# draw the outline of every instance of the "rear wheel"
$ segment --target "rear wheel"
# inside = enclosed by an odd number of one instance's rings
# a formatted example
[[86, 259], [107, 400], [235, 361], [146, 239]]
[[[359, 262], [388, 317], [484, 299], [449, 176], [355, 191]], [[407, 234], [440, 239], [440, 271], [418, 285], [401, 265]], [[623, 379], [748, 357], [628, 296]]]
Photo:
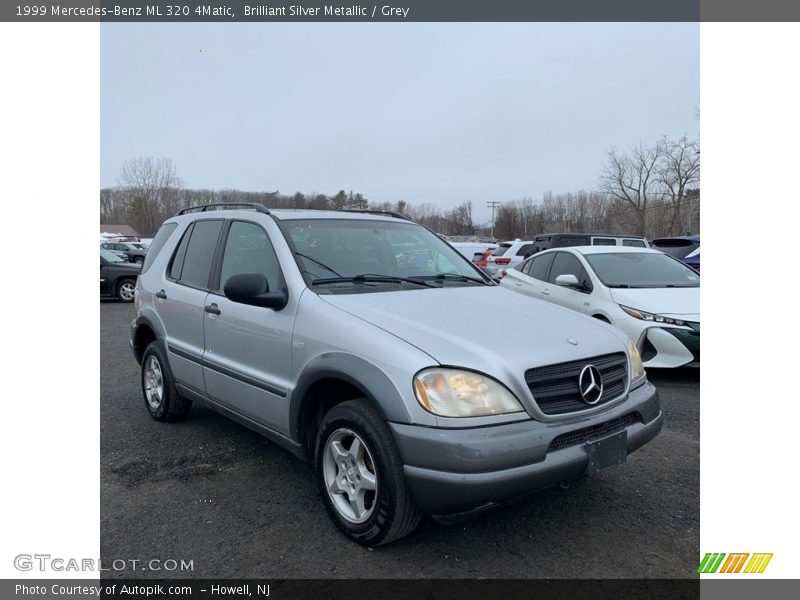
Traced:
[[135, 292], [135, 280], [125, 279], [118, 284], [117, 291], [117, 296], [121, 302], [131, 302], [134, 300]]
[[136, 256], [138, 257], [135, 257], [133, 262], [140, 266], [143, 264], [144, 260], [144, 258], [140, 256]]
[[191, 407], [191, 400], [181, 397], [177, 391], [163, 351], [158, 341], [154, 341], [146, 348], [142, 361], [141, 378], [142, 390], [147, 410], [154, 419], [160, 421], [175, 421], [183, 419], [188, 415]]
[[375, 546], [388, 543], [409, 534], [419, 522], [421, 514], [406, 485], [401, 460], [390, 432], [383, 419], [366, 399], [346, 401], [332, 408], [323, 418], [318, 431], [315, 455], [315, 472], [324, 504], [337, 527], [348, 537], [365, 546]]

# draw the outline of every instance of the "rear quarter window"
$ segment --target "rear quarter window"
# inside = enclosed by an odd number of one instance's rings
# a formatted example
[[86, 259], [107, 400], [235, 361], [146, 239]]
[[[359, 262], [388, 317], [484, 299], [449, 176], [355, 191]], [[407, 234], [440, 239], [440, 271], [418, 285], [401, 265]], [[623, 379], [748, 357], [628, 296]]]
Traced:
[[152, 241], [146, 253], [142, 269], [142, 273], [146, 272], [170, 237], [177, 227], [177, 223], [166, 223], [161, 226]]

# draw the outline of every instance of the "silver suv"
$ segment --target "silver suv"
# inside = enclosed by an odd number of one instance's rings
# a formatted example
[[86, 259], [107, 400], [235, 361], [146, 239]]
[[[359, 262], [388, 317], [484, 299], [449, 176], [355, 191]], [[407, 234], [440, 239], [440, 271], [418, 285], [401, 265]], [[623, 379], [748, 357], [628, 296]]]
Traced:
[[[199, 402], [243, 424], [314, 464], [320, 494], [333, 521], [345, 535], [367, 546], [387, 543], [411, 532], [425, 513], [450, 521], [548, 486], [576, 479], [620, 462], [659, 433], [663, 421], [655, 387], [648, 383], [637, 350], [621, 332], [604, 323], [550, 303], [533, 300], [500, 287], [433, 232], [398, 215], [328, 211], [268, 210], [260, 205], [211, 205], [185, 210], [164, 223], [152, 243], [135, 290], [136, 317], [131, 324], [131, 348], [140, 366], [145, 406], [154, 420], [173, 421], [186, 417], [193, 402]], [[501, 305], [509, 318], [500, 321], [480, 319], [481, 308]]]

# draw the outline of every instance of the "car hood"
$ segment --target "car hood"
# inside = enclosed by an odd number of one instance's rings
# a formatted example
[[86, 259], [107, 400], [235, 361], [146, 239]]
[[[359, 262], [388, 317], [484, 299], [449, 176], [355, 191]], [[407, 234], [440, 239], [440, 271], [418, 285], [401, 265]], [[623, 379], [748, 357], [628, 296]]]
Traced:
[[121, 262], [117, 263], [110, 263], [113, 268], [130, 270], [131, 271], [137, 271], [137, 272], [141, 271], [141, 266], [134, 263], [128, 262]]
[[649, 288], [635, 289], [613, 288], [609, 290], [614, 302], [633, 308], [666, 316], [682, 316], [690, 320], [699, 320], [700, 306], [700, 287], [693, 288]]
[[623, 333], [607, 324], [553, 304], [527, 297], [498, 286], [467, 286], [460, 287], [352, 294], [333, 294], [320, 296], [324, 301], [391, 333], [420, 349], [442, 365], [466, 368], [486, 373], [508, 384], [513, 380], [516, 385], [509, 385], [516, 393], [525, 395], [524, 372], [530, 368], [609, 353], [625, 351], [627, 339]]

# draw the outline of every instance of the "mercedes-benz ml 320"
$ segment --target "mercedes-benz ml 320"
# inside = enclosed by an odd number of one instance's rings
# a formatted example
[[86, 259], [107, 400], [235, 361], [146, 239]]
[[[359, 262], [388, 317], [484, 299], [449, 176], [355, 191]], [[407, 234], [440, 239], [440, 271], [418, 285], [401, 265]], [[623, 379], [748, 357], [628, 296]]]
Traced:
[[[412, 532], [424, 512], [438, 517], [461, 516], [552, 485], [576, 479], [621, 462], [657, 434], [663, 423], [656, 390], [647, 380], [638, 351], [622, 332], [597, 320], [545, 302], [531, 300], [499, 286], [433, 232], [398, 215], [327, 211], [269, 210], [259, 205], [190, 208], [163, 223], [150, 248], [135, 290], [136, 315], [131, 325], [131, 347], [140, 366], [144, 405], [155, 420], [172, 421], [186, 417], [193, 402], [205, 404], [312, 462], [323, 502], [342, 533], [367, 546], [386, 543]], [[482, 320], [476, 307], [501, 306], [507, 319]]]

